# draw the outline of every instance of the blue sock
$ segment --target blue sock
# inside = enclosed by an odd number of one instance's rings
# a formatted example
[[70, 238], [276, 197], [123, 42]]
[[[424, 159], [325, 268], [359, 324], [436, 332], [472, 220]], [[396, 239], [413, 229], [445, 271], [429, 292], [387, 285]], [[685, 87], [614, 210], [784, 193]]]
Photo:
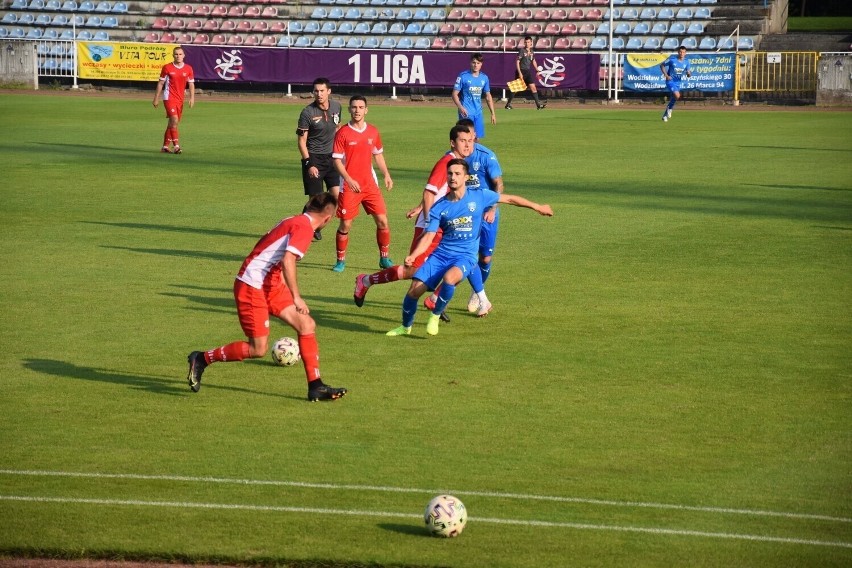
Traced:
[[412, 298], [407, 294], [406, 294], [403, 301], [402, 312], [402, 324], [406, 327], [411, 327], [413, 323], [418, 306], [418, 298]]
[[479, 265], [481, 272], [481, 276], [483, 287], [485, 282], [486, 282], [490, 275], [491, 265], [491, 261], [486, 263], [480, 262]]
[[474, 292], [479, 293], [484, 289], [484, 284], [483, 275], [481, 269], [477, 264], [471, 270], [468, 276], [468, 280]]
[[675, 106], [676, 102], [676, 100], [674, 96], [672, 96], [667, 106], [667, 108], [671, 110]]
[[435, 307], [432, 311], [433, 314], [438, 315], [442, 313], [453, 296], [455, 291], [455, 285], [451, 285], [444, 282], [441, 287]]

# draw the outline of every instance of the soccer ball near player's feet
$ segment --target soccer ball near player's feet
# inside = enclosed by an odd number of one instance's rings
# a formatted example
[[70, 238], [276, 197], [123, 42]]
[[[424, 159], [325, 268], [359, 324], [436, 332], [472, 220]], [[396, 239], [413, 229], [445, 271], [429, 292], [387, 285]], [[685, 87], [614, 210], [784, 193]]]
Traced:
[[456, 537], [461, 534], [466, 524], [467, 518], [467, 512], [463, 503], [456, 497], [449, 495], [439, 495], [432, 499], [427, 506], [423, 516], [426, 526], [432, 535], [447, 538]]
[[271, 351], [272, 360], [277, 364], [283, 366], [292, 366], [299, 362], [301, 358], [299, 347], [297, 340], [289, 337], [282, 337], [273, 344]]

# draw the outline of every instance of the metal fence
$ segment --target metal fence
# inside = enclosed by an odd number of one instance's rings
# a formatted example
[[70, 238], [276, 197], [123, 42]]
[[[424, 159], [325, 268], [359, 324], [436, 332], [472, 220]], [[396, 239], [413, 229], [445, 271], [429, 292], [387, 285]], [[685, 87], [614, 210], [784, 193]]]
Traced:
[[734, 99], [739, 100], [739, 94], [760, 93], [762, 98], [788, 98], [815, 99], [817, 88], [817, 64], [819, 57], [818, 52], [740, 52], [739, 57], [739, 73]]

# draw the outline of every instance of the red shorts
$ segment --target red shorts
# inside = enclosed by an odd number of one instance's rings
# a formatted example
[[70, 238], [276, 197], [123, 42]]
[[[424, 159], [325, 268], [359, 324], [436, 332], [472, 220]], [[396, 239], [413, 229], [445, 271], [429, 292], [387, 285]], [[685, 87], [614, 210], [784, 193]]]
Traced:
[[183, 103], [169, 100], [163, 101], [163, 103], [167, 117], [176, 116], [179, 121], [182, 117]]
[[[425, 251], [416, 258], [412, 266], [415, 268], [419, 268], [426, 260], [429, 256], [437, 247], [441, 240], [443, 232], [439, 228], [432, 242], [426, 251]], [[421, 227], [415, 227], [412, 241], [409, 252], [410, 253], [414, 250], [420, 238], [425, 231], [425, 228]]]
[[235, 280], [234, 293], [240, 324], [247, 338], [265, 337], [269, 335], [270, 328], [269, 315], [278, 316], [286, 308], [294, 304], [293, 298], [291, 293], [279, 276], [275, 281], [264, 284], [263, 290], [258, 290], [239, 280]]
[[341, 219], [353, 219], [359, 215], [359, 206], [363, 206], [365, 211], [371, 215], [385, 215], [387, 211], [384, 199], [379, 190], [364, 192], [340, 191], [337, 213], [337, 217]]

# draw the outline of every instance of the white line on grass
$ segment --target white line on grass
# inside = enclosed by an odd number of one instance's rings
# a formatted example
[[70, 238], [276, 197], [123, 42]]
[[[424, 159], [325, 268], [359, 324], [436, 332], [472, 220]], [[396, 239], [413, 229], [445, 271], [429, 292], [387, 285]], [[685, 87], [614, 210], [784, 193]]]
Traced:
[[[0, 495], [0, 500], [21, 502], [87, 504], [92, 505], [166, 507], [190, 509], [240, 510], [353, 516], [410, 519], [423, 520], [421, 515], [380, 511], [256, 505], [182, 502], [172, 502], [53, 497], [40, 497], [5, 495]], [[722, 533], [688, 530], [559, 522], [469, 517], [471, 522], [523, 526], [640, 533], [648, 534], [726, 539], [845, 548], [852, 548], [852, 543], [837, 541], [827, 541], [730, 533]]]
[[122, 474], [26, 470], [12, 470], [0, 469], [0, 475], [45, 476], [88, 478], [152, 480], [231, 484], [283, 486], [291, 487], [342, 490], [433, 494], [447, 493], [460, 496], [465, 495], [472, 496], [587, 504], [624, 507], [649, 508], [758, 516], [766, 516], [848, 523], [852, 522], [852, 518], [839, 517], [816, 514], [796, 513], [760, 510], [697, 506], [660, 503], [606, 500], [583, 498], [525, 494], [441, 489], [437, 490], [380, 486], [301, 482], [295, 481], [258, 480], [168, 475]]

